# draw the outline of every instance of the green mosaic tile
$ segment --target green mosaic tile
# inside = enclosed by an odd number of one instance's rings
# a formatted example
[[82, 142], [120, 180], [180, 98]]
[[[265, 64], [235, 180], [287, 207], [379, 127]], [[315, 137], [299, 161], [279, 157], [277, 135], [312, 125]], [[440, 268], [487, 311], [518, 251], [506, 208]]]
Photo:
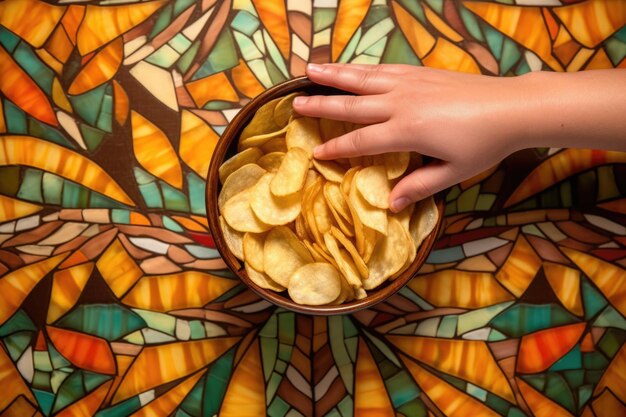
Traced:
[[313, 31], [316, 33], [321, 31], [329, 27], [334, 23], [336, 15], [336, 9], [332, 8], [315, 8], [313, 12]]
[[274, 368], [277, 356], [278, 348], [278, 342], [275, 338], [270, 338], [262, 337], [260, 340], [261, 353], [261, 357], [263, 365], [264, 376], [266, 382], [268, 381], [272, 372]]
[[100, 337], [110, 341], [116, 340], [136, 330], [146, 327], [147, 323], [137, 314], [131, 310], [117, 304], [93, 304], [89, 305], [81, 305], [60, 319], [55, 325], [86, 333]]
[[396, 29], [388, 36], [387, 47], [381, 58], [381, 62], [393, 64], [397, 63], [398, 64], [421, 65], [421, 63], [417, 57], [409, 44], [400, 30]]
[[514, 337], [519, 337], [529, 333], [548, 328], [577, 322], [578, 320], [558, 305], [550, 304], [535, 305], [529, 304], [518, 304], [511, 307], [494, 318], [490, 323], [491, 326], [505, 334]]
[[550, 368], [551, 371], [558, 371], [580, 369], [582, 366], [582, 357], [580, 349], [577, 344], [573, 349], [561, 358], [553, 365]]

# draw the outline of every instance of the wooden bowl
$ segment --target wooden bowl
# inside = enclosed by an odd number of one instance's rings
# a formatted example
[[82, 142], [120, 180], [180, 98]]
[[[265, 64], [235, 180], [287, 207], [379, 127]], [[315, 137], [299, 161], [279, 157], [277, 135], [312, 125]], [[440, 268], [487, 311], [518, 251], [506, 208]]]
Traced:
[[432, 248], [442, 223], [444, 204], [443, 197], [440, 193], [434, 197], [439, 213], [437, 225], [420, 246], [415, 259], [408, 269], [393, 281], [384, 283], [376, 289], [368, 291], [368, 297], [338, 305], [309, 306], [295, 303], [288, 296], [286, 291], [279, 293], [260, 287], [250, 280], [241, 261], [234, 256], [228, 248], [223, 237], [219, 223], [219, 211], [217, 203], [221, 187], [219, 180], [218, 170], [222, 163], [236, 153], [240, 133], [261, 106], [274, 98], [280, 97], [296, 91], [303, 91], [311, 95], [350, 94], [335, 89], [315, 84], [305, 77], [300, 77], [277, 85], [267, 90], [248, 103], [235, 117], [223, 133], [214, 151], [209, 170], [206, 193], [206, 202], [209, 227], [217, 248], [229, 268], [250, 288], [261, 297], [278, 306], [300, 313], [316, 315], [331, 315], [352, 313], [374, 305], [388, 298], [402, 288], [414, 275], [423, 264]]

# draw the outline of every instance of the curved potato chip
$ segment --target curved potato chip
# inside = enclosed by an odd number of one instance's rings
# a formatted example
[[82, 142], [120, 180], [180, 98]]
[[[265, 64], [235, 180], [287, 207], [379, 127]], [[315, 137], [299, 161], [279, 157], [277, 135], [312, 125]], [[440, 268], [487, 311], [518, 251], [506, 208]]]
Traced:
[[222, 214], [226, 222], [234, 229], [241, 232], [249, 232], [260, 233], [269, 230], [272, 226], [261, 221], [254, 213], [251, 207], [250, 203], [252, 188], [248, 188], [240, 192], [231, 198], [226, 202], [222, 211]]
[[313, 169], [309, 169], [306, 176], [305, 181], [303, 188], [305, 189], [311, 185], [313, 183], [319, 178], [321, 177], [319, 173]]
[[334, 161], [318, 160], [314, 158], [312, 161], [314, 166], [321, 175], [329, 181], [332, 181], [340, 184], [346, 171], [344, 168]]
[[405, 235], [405, 239], [408, 245], [408, 255], [403, 266], [395, 273], [389, 277], [389, 280], [392, 281], [399, 277], [405, 270], [409, 268], [412, 263], [415, 259], [417, 253], [417, 249], [414, 244], [413, 240], [408, 229], [407, 230], [403, 225], [402, 230]]
[[266, 171], [275, 173], [278, 169], [285, 155], [285, 152], [271, 152], [259, 158], [257, 162], [258, 165], [266, 170]]
[[324, 241], [328, 250], [334, 259], [339, 269], [351, 287], [355, 289], [359, 288], [363, 286], [357, 270], [350, 255], [344, 250], [340, 249], [335, 238], [329, 232], [324, 235]]
[[324, 194], [330, 208], [336, 212], [336, 214], [343, 218], [348, 225], [352, 225], [353, 220], [350, 211], [349, 207], [339, 185], [332, 182], [328, 182], [324, 184], [323, 190]]
[[271, 139], [267, 141], [267, 142], [260, 146], [260, 148], [264, 153], [281, 152], [286, 153], [287, 151], [286, 140], [284, 136], [280, 136]]
[[270, 190], [272, 194], [279, 197], [289, 195], [298, 192], [303, 188], [308, 171], [310, 160], [305, 150], [295, 147], [288, 150], [283, 159], [279, 168], [270, 184]]
[[314, 201], [322, 186], [323, 178], [319, 178], [303, 191], [302, 206], [304, 208], [302, 211], [307, 228], [315, 241], [319, 243], [323, 242], [323, 238], [317, 227], [313, 207]]
[[329, 208], [331, 214], [339, 228], [343, 234], [350, 237], [354, 237], [353, 226], [346, 221], [343, 217], [338, 214], [333, 206], [328, 201], [326, 195], [323, 196], [326, 198], [328, 208]]
[[219, 221], [223, 236], [226, 244], [231, 253], [239, 259], [243, 261], [245, 259], [243, 249], [243, 234], [231, 228], [224, 219], [223, 216], [219, 216]]
[[423, 241], [434, 229], [438, 220], [439, 213], [433, 197], [431, 196], [417, 203], [416, 203], [409, 226], [409, 231], [416, 249], [418, 250]]
[[293, 113], [293, 106], [292, 108], [294, 98], [304, 93], [300, 92], [295, 92], [283, 97], [280, 101], [279, 101], [274, 110], [274, 115], [273, 113], [275, 123], [280, 126], [286, 126], [289, 120]]
[[288, 292], [291, 298], [298, 304], [313, 305], [321, 305], [330, 303], [339, 297], [341, 290], [341, 277], [338, 271], [332, 265], [325, 263], [311, 263], [301, 267], [294, 272], [289, 281]]
[[254, 186], [266, 171], [258, 165], [250, 163], [241, 167], [234, 172], [226, 179], [218, 197], [218, 206], [220, 210], [222, 210], [227, 201], [235, 195], [244, 190]]
[[343, 122], [335, 120], [322, 118], [323, 119], [319, 119], [319, 124], [321, 136], [322, 140], [325, 142], [329, 140], [343, 135], [348, 132], [345, 128], [345, 126]]
[[262, 233], [245, 233], [243, 237], [242, 246], [245, 261], [252, 267], [259, 272], [264, 272], [264, 253], [263, 251], [266, 234]]
[[389, 209], [389, 204], [388, 202], [391, 189], [386, 173], [385, 167], [380, 165], [374, 165], [362, 169], [358, 172], [356, 174], [353, 181], [356, 188], [368, 204], [381, 209]]
[[285, 290], [285, 287], [277, 283], [273, 280], [266, 274], [262, 272], [255, 270], [252, 266], [245, 262], [245, 270], [250, 280], [260, 287], [265, 289], [269, 289], [277, 292], [281, 292]]
[[282, 128], [282, 129], [268, 133], [251, 136], [245, 139], [241, 139], [239, 143], [239, 149], [243, 150], [254, 147], [259, 147], [265, 144], [270, 140], [279, 137], [283, 137], [288, 127], [286, 126]]
[[252, 163], [256, 162], [263, 154], [261, 150], [257, 148], [250, 148], [236, 154], [221, 165], [218, 170], [219, 178], [221, 183], [224, 184], [229, 175], [241, 167], [246, 165]]
[[267, 275], [276, 282], [284, 287], [288, 287], [289, 279], [296, 270], [305, 264], [312, 263], [313, 259], [306, 247], [304, 245], [290, 229], [284, 226], [279, 226], [272, 229], [267, 235], [264, 246], [264, 270]]
[[324, 234], [330, 230], [334, 223], [332, 214], [329, 209], [325, 198], [320, 189], [314, 198], [312, 207], [316, 226], [319, 233]]
[[295, 231], [297, 236], [301, 239], [312, 239], [306, 225], [306, 221], [302, 213], [302, 211], [299, 216], [296, 218], [295, 223]]
[[317, 119], [306, 117], [302, 117], [297, 119], [293, 119], [288, 125], [286, 135], [286, 140], [287, 148], [299, 147], [305, 150], [310, 158], [313, 156], [313, 148], [323, 143], [320, 137], [319, 127]]
[[374, 155], [373, 160], [374, 164], [384, 166], [386, 170], [387, 179], [391, 180], [402, 176], [406, 171], [409, 165], [410, 159], [410, 152], [392, 152], [390, 153], [386, 153], [379, 155]]
[[361, 194], [357, 191], [356, 187], [351, 187], [348, 200], [349, 205], [353, 208], [360, 221], [363, 225], [375, 230], [385, 235], [387, 234], [387, 219], [386, 210], [373, 206], [366, 201]]
[[273, 195], [270, 190], [270, 184], [275, 175], [272, 173], [267, 173], [262, 176], [254, 187], [250, 189], [250, 205], [255, 215], [263, 222], [270, 225], [284, 225], [296, 219], [301, 211], [301, 193], [295, 193], [289, 196], [279, 197]]
[[314, 248], [312, 243], [309, 241], [303, 238], [302, 242], [305, 246], [313, 258], [315, 263], [316, 262], [327, 262], [327, 260], [319, 253], [317, 249]]
[[355, 166], [355, 167], [350, 168], [345, 174], [340, 185], [340, 189], [346, 198], [346, 200], [349, 195], [350, 190], [352, 186], [352, 184], [354, 177], [360, 168], [359, 166]]
[[367, 265], [369, 270], [369, 276], [363, 280], [363, 287], [367, 290], [372, 289], [377, 287], [403, 267], [409, 254], [410, 244], [406, 240], [407, 236], [401, 224], [395, 218], [389, 219], [388, 234], [379, 240]]
[[408, 231], [411, 218], [415, 205], [415, 203], [412, 203], [399, 212], [391, 215], [388, 217], [392, 217], [399, 221], [404, 228]]
[[368, 269], [363, 259], [354, 245], [340, 230], [333, 226], [330, 230], [331, 233], [336, 239], [345, 249], [349, 253], [352, 258], [354, 264], [359, 273], [362, 278], [367, 278], [369, 274]]
[[281, 129], [281, 126], [277, 125], [273, 117], [275, 108], [282, 98], [276, 98], [261, 106], [256, 112], [254, 116], [248, 124], [243, 130], [240, 136], [240, 141], [250, 137], [269, 132], [273, 132]]

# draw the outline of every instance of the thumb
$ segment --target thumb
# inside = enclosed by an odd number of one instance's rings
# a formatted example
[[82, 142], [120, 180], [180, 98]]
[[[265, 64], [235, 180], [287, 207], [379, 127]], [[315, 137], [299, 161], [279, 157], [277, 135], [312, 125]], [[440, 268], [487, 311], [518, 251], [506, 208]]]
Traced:
[[463, 179], [459, 174], [454, 171], [449, 162], [434, 162], [417, 169], [397, 183], [390, 194], [389, 200], [392, 211], [396, 212], [400, 211], [413, 202], [416, 202], [436, 193], [457, 183]]

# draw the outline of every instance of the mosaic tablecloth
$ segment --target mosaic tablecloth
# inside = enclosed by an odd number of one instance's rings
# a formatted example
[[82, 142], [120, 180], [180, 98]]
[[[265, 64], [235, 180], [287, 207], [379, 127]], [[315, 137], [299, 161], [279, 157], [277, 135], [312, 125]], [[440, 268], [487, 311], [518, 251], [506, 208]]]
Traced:
[[306, 62], [404, 63], [509, 77], [535, 70], [573, 71], [626, 66], [626, 2], [616, 0], [506, 0], [495, 2], [438, 0], [287, 0], [166, 0], [135, 3], [113, 0], [90, 3], [11, 0], [0, 3], [0, 416], [120, 416], [454, 416], [625, 416], [626, 392], [626, 153], [542, 148], [518, 153], [494, 168], [447, 191], [443, 232], [421, 273], [389, 301], [357, 314], [325, 318], [293, 314], [264, 302], [231, 275], [214, 248], [205, 217], [205, 180], [212, 150], [228, 122], [246, 102], [270, 86], [303, 73]]

